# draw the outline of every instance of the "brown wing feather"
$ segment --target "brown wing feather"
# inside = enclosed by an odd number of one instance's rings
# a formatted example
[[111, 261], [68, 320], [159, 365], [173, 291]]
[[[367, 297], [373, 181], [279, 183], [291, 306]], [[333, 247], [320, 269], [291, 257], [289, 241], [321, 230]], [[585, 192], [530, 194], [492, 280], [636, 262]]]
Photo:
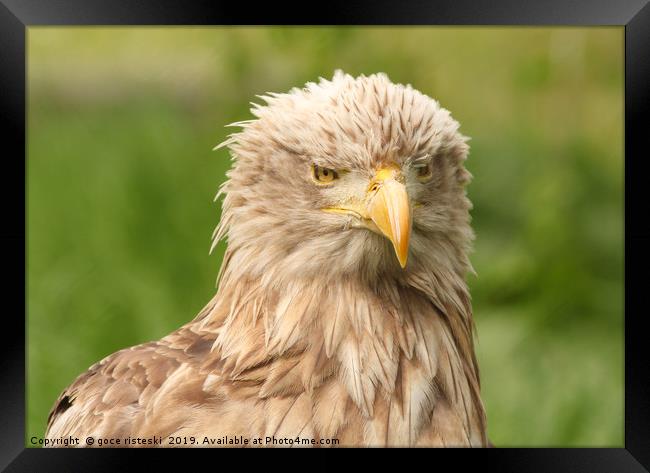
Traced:
[[87, 371], [78, 377], [60, 396], [49, 414], [46, 437], [61, 437], [72, 435], [78, 437], [99, 434], [115, 437], [131, 432], [135, 412], [143, 407], [151, 396], [180, 365], [186, 354], [178, 350], [170, 350], [157, 342], [152, 342], [116, 352], [94, 365]]

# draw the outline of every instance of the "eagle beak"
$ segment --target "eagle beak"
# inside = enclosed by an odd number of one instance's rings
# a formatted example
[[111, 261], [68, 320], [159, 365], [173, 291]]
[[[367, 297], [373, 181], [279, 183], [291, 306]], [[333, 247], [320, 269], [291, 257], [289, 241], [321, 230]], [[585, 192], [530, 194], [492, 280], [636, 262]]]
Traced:
[[407, 261], [411, 228], [411, 215], [409, 199], [405, 186], [400, 180], [401, 176], [399, 170], [395, 167], [389, 167], [378, 170], [368, 189], [366, 210], [368, 216], [384, 236], [392, 242], [396, 255], [401, 267], [405, 268]]
[[358, 225], [387, 237], [393, 245], [399, 263], [402, 268], [406, 268], [411, 230], [411, 212], [409, 199], [399, 168], [395, 166], [389, 166], [378, 170], [370, 182], [363, 200], [352, 199], [335, 207], [326, 207], [321, 210], [331, 213], [340, 214], [356, 217]]

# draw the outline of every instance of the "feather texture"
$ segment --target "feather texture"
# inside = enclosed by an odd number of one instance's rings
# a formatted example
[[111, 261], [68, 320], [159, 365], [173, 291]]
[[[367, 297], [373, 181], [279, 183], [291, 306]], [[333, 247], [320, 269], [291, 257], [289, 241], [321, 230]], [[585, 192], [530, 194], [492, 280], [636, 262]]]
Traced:
[[[486, 425], [473, 342], [474, 326], [465, 275], [472, 270], [467, 256], [473, 236], [469, 223], [469, 202], [463, 189], [469, 178], [462, 164], [467, 154], [466, 138], [458, 133], [458, 125], [438, 103], [410, 87], [392, 84], [384, 74], [355, 78], [338, 71], [331, 81], [323, 80], [285, 94], [268, 94], [251, 110], [256, 119], [232, 124], [243, 128], [220, 145], [230, 148], [235, 163], [219, 193], [224, 195], [222, 217], [213, 239], [227, 238], [228, 245], [218, 277], [218, 293], [193, 320], [162, 339], [113, 353], [79, 376], [58, 398], [49, 416], [46, 437], [130, 437], [167, 436], [226, 436], [338, 439], [341, 445], [368, 445], [487, 446]], [[431, 165], [435, 172], [428, 186], [407, 182], [408, 193], [419, 205], [414, 207], [409, 262], [404, 270], [398, 265], [389, 242], [378, 234], [355, 227], [351, 218], [322, 213], [320, 209], [333, 199], [365, 191], [371, 172], [389, 162], [407, 171], [411, 165]], [[308, 172], [312, 163], [348, 171], [338, 190], [315, 188]]]

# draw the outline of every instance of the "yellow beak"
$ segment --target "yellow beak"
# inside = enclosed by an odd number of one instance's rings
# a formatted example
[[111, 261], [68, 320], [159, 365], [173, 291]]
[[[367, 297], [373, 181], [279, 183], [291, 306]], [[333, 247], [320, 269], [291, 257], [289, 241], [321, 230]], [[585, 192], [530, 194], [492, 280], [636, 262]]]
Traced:
[[404, 185], [400, 181], [400, 172], [398, 168], [391, 166], [377, 171], [370, 184], [363, 202], [349, 202], [345, 205], [322, 209], [329, 212], [353, 215], [360, 219], [362, 225], [388, 238], [392, 243], [401, 268], [405, 268], [407, 263], [411, 225], [411, 215], [409, 198]]
[[386, 236], [392, 243], [401, 268], [405, 268], [407, 262], [411, 227], [411, 216], [409, 198], [404, 185], [397, 180], [399, 174], [397, 170], [392, 168], [387, 168], [378, 171], [369, 188], [367, 211], [368, 216], [385, 237]]

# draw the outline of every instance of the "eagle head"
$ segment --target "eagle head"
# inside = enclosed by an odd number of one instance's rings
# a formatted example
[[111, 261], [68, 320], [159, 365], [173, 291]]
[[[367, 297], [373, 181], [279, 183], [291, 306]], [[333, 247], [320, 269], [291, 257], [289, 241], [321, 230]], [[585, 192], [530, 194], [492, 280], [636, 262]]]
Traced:
[[267, 103], [250, 109], [256, 119], [232, 124], [243, 128], [220, 145], [230, 147], [234, 163], [220, 192], [225, 192], [222, 219], [216, 231], [215, 243], [226, 234], [233, 260], [229, 263], [241, 271], [275, 278], [318, 277], [324, 281], [356, 272], [366, 279], [382, 277], [389, 273], [398, 278], [423, 266], [440, 265], [462, 271], [469, 267], [466, 254], [472, 235], [469, 225], [469, 202], [463, 189], [471, 177], [462, 164], [468, 153], [467, 138], [459, 133], [459, 125], [438, 102], [407, 85], [395, 84], [383, 73], [355, 78], [338, 70], [331, 80], [322, 79], [282, 94], [271, 93], [259, 97]]

